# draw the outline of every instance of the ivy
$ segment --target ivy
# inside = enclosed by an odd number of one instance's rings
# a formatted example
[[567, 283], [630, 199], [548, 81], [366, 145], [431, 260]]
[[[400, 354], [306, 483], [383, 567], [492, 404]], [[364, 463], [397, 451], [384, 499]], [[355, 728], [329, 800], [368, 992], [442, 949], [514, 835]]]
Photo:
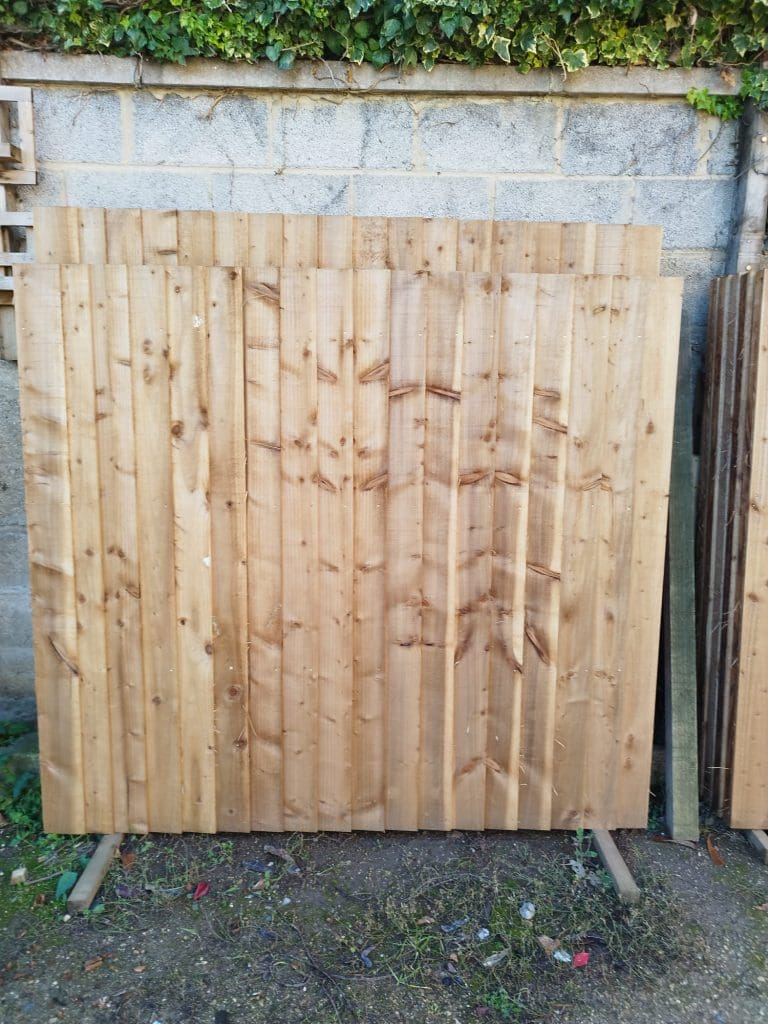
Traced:
[[715, 96], [707, 88], [691, 89], [687, 95], [688, 102], [697, 109], [725, 120], [732, 120], [738, 118], [743, 114], [746, 101], [751, 99], [759, 109], [768, 110], [768, 71], [751, 68], [744, 68], [738, 95], [732, 96]]
[[[514, 65], [524, 72], [537, 67], [560, 67], [565, 73], [592, 65], [648, 65], [656, 68], [756, 64], [768, 48], [768, 0], [702, 0], [694, 5], [687, 0], [511, 0], [145, 0], [0, 0], [0, 36], [5, 44], [72, 52], [138, 55], [159, 61], [181, 63], [194, 56], [250, 61], [266, 59], [287, 70], [297, 58], [343, 59], [362, 64], [433, 67], [438, 60], [475, 66], [494, 62]], [[691, 96], [695, 106], [732, 117], [738, 106], [700, 91]], [[756, 88], [762, 103], [763, 87], [752, 82], [741, 101]]]

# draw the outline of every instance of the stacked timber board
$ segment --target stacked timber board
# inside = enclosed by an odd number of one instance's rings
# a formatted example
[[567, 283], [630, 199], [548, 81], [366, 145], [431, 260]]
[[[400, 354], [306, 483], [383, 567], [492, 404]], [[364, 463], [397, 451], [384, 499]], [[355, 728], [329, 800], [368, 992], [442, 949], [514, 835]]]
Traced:
[[720, 278], [712, 285], [702, 430], [697, 571], [699, 652], [702, 687], [702, 775], [705, 796], [733, 827], [760, 828], [768, 827], [768, 747], [765, 740], [768, 715], [768, 558], [766, 544], [766, 520], [768, 505], [768, 290], [765, 272]]
[[[628, 827], [646, 824], [680, 303], [679, 280], [583, 275], [563, 239], [580, 235], [573, 225], [526, 226], [523, 257], [537, 270], [546, 251], [556, 274], [502, 272], [494, 267], [487, 240], [522, 236], [520, 225], [486, 225], [470, 235], [481, 272], [456, 272], [465, 224], [379, 221], [379, 239], [410, 238], [413, 244], [381, 250], [384, 263], [420, 259], [416, 269], [318, 269], [318, 240], [341, 228], [353, 240], [349, 264], [361, 268], [354, 240], [374, 223], [343, 219], [235, 217], [258, 247], [274, 231], [272, 266], [210, 267], [219, 215], [104, 211], [36, 211], [47, 258], [94, 264], [23, 267], [17, 297], [45, 819], [54, 831]], [[658, 232], [625, 227], [620, 232], [585, 225], [588, 269], [621, 270], [634, 259], [651, 276], [658, 267]], [[110, 222], [139, 224], [134, 264], [108, 266], [88, 239], [109, 239]], [[196, 215], [205, 227], [191, 255], [178, 240]], [[449, 251], [454, 270], [428, 270]], [[519, 263], [505, 241], [500, 261]], [[152, 240], [156, 216], [165, 233]]]

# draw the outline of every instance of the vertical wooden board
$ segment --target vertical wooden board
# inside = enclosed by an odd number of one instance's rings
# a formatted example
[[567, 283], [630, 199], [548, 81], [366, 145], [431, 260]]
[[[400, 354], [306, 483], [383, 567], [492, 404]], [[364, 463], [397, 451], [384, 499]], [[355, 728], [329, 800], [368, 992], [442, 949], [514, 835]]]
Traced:
[[768, 760], [765, 749], [765, 723], [768, 712], [767, 653], [765, 622], [766, 582], [768, 578], [768, 547], [766, 543], [765, 510], [768, 504], [768, 441], [766, 395], [768, 391], [768, 289], [766, 277], [762, 272], [759, 282], [759, 301], [754, 309], [758, 326], [752, 342], [753, 379], [750, 400], [752, 450], [748, 489], [749, 510], [743, 565], [742, 603], [740, 629], [740, 655], [737, 692], [731, 742], [731, 769], [729, 821], [734, 828], [764, 828], [768, 822]]
[[43, 263], [76, 263], [80, 261], [80, 239], [78, 209], [69, 207], [34, 207], [33, 214], [36, 261]]
[[427, 296], [427, 339], [425, 408], [422, 585], [422, 616], [420, 778], [419, 827], [435, 829], [453, 828], [454, 713], [454, 673], [457, 619], [457, 533], [460, 443], [460, 419], [463, 337], [463, 276], [456, 272], [429, 276]]
[[178, 248], [178, 258], [177, 262], [181, 265], [194, 266], [209, 266], [213, 263], [214, 253], [214, 215], [206, 211], [178, 211], [177, 216]]
[[174, 511], [172, 490], [170, 376], [165, 294], [165, 270], [155, 267], [130, 267], [128, 273], [136, 473], [142, 651], [145, 697], [148, 825], [151, 831], [179, 832], [181, 828], [181, 766], [179, 697], [176, 649], [176, 609], [174, 561]]
[[353, 217], [352, 222], [353, 235], [352, 242], [352, 267], [363, 269], [386, 269], [388, 265], [389, 250], [388, 223], [387, 218], [379, 217]]
[[100, 208], [84, 207], [77, 210], [80, 242], [80, 262], [90, 264], [106, 264], [107, 257], [106, 211]]
[[179, 263], [179, 241], [177, 217], [177, 211], [162, 211], [145, 209], [141, 211], [143, 248], [143, 256], [142, 263], [147, 264], [169, 264], [173, 265]]
[[[611, 511], [603, 500], [603, 489], [613, 486], [606, 462], [610, 365], [617, 355], [611, 351], [612, 279], [606, 276], [574, 280], [575, 298], [571, 344], [571, 377], [569, 388], [568, 424], [560, 588], [552, 798], [552, 825], [559, 828], [585, 827], [587, 764], [603, 764], [603, 750], [586, 743], [596, 714], [605, 713], [597, 697], [598, 688], [609, 680], [600, 655], [601, 631], [612, 628], [612, 621], [598, 614], [604, 581], [599, 570], [613, 539], [603, 535], [612, 525], [604, 520], [604, 510]], [[608, 753], [613, 748], [608, 737]]]
[[283, 216], [279, 214], [248, 214], [248, 228], [249, 246], [248, 265], [252, 267], [265, 268], [278, 268], [283, 266]]
[[538, 223], [526, 222], [523, 226], [522, 239], [525, 253], [530, 252], [533, 258], [531, 270], [535, 273], [544, 274], [556, 274], [561, 272], [561, 259], [563, 232], [563, 225], [555, 222], [546, 222]]
[[347, 269], [353, 267], [352, 256], [353, 230], [353, 221], [351, 217], [345, 216], [323, 216], [318, 218], [317, 241], [318, 267], [329, 269]]
[[388, 222], [389, 244], [389, 252], [387, 264], [390, 268], [400, 271], [418, 271], [423, 269], [422, 238], [424, 223], [423, 218], [390, 218]]
[[382, 270], [362, 270], [355, 273], [354, 320], [354, 538], [354, 672], [352, 758], [352, 827], [358, 829], [385, 829], [386, 705], [386, 548], [388, 445], [389, 338], [390, 274]]
[[182, 830], [209, 833], [216, 830], [216, 805], [212, 607], [209, 444], [208, 329], [208, 270], [171, 268], [166, 272], [169, 361], [172, 372], [170, 382], [171, 448], [175, 543], [175, 573], [177, 664], [182, 694], [180, 704]]
[[321, 829], [347, 830], [351, 829], [352, 775], [353, 624], [353, 424], [354, 394], [353, 279], [351, 271], [321, 270], [317, 272], [317, 330], [318, 467], [316, 476], [318, 520], [318, 824]]
[[143, 263], [142, 212], [137, 209], [105, 209], [106, 248], [106, 263], [116, 265], [134, 265]]
[[426, 277], [394, 271], [391, 278], [388, 488], [386, 535], [387, 707], [387, 803], [386, 824], [388, 829], [413, 830], [419, 826], [419, 780], [420, 696], [422, 645], [422, 543], [424, 464], [427, 307]]
[[113, 832], [111, 751], [110, 746], [110, 702], [108, 689], [99, 467], [96, 425], [96, 405], [89, 266], [62, 267], [61, 277], [63, 342], [67, 388], [67, 413], [70, 454], [71, 504], [75, 586], [77, 603], [76, 618], [80, 680], [85, 826], [88, 832]]
[[591, 274], [595, 272], [595, 263], [599, 226], [591, 223], [566, 223], [562, 225], [561, 244], [561, 254], [559, 272], [564, 273]]
[[241, 271], [215, 267], [208, 272], [208, 363], [213, 659], [216, 747], [216, 817], [218, 830], [249, 831], [251, 811], [250, 792], [248, 682], [247, 657], [247, 600], [245, 402], [242, 305], [243, 299]]
[[524, 659], [524, 686], [522, 701], [521, 772], [519, 810], [519, 826], [525, 828], [550, 828], [551, 824], [554, 741], [562, 539], [574, 293], [574, 278], [541, 276], [537, 288], [537, 316], [527, 542], [526, 613]]
[[43, 814], [45, 830], [56, 833], [85, 832], [81, 722], [81, 681], [79, 667], [71, 509], [70, 456], [67, 417], [67, 401], [60, 291], [60, 268], [44, 266], [20, 266], [16, 272], [17, 286], [15, 298], [19, 345], [18, 359], [25, 469], [25, 491], [28, 533]]
[[[663, 233], [661, 226], [635, 225], [627, 225], [626, 230], [626, 237], [621, 272], [627, 276], [643, 276], [654, 277], [659, 275], [660, 269], [662, 242]], [[594, 272], [600, 272], [597, 266]], [[618, 273], [615, 269], [610, 273]]]
[[458, 230], [456, 269], [469, 273], [488, 273], [491, 269], [491, 256], [493, 237], [493, 222], [486, 220], [474, 220], [472, 221], [458, 221]]
[[284, 826], [289, 829], [316, 830], [318, 826], [318, 601], [318, 390], [316, 321], [317, 287], [316, 272], [287, 270], [281, 274], [281, 406], [282, 504], [283, 646], [283, 737]]
[[602, 224], [597, 226], [597, 238], [594, 269], [595, 274], [616, 274], [625, 272], [626, 260], [626, 251], [628, 243], [629, 233], [629, 225], [617, 224]]
[[422, 226], [422, 263], [423, 269], [433, 272], [451, 272], [457, 270], [458, 250], [458, 235], [459, 221], [447, 218], [425, 219]]
[[284, 214], [282, 230], [283, 235], [282, 258], [281, 266], [287, 269], [307, 269], [319, 267], [318, 232], [318, 217], [313, 215]]
[[[217, 266], [234, 267], [245, 267], [249, 265], [250, 250], [249, 227], [249, 218], [247, 214], [235, 212], [218, 212], [213, 215], [213, 246], [212, 263]], [[264, 266], [262, 262], [257, 266]]]
[[464, 348], [462, 365], [458, 478], [457, 559], [457, 631], [455, 647], [454, 710], [454, 775], [455, 827], [482, 829], [485, 823], [486, 742], [493, 617], [492, 598], [494, 450], [496, 444], [500, 279], [489, 275], [472, 274], [465, 277], [463, 323]]
[[282, 703], [282, 656], [283, 634], [281, 544], [281, 437], [280, 302], [279, 270], [246, 270], [244, 277], [244, 323], [246, 350], [246, 400], [248, 527], [249, 706], [251, 729], [251, 828], [261, 830], [282, 830], [283, 824]]
[[617, 666], [621, 697], [615, 734], [618, 766], [613, 779], [613, 824], [619, 822], [626, 827], [646, 826], [652, 750], [653, 718], [656, 688], [668, 501], [682, 294], [682, 280], [673, 278], [645, 279], [637, 284], [643, 314], [641, 324], [642, 363], [639, 378], [639, 410], [635, 430], [636, 439], [631, 506], [631, 539], [628, 562], [632, 586], [625, 604], [625, 629]]
[[494, 273], [520, 273], [532, 271], [535, 255], [530, 246], [530, 227], [521, 222], [509, 221], [497, 221], [492, 224], [491, 263], [490, 269]]
[[493, 488], [492, 578], [491, 583], [493, 625], [487, 722], [485, 828], [517, 828], [521, 787], [520, 756], [525, 635], [526, 561], [531, 465], [531, 431], [534, 390], [534, 374], [537, 340], [537, 292], [533, 278], [513, 275], [501, 279], [496, 416], [495, 462]]
[[107, 652], [110, 703], [114, 821], [115, 829], [137, 833], [148, 832], [143, 661], [136, 653], [142, 651], [136, 493], [136, 471], [127, 272], [125, 266], [93, 267], [91, 273], [94, 291], [93, 315], [97, 430], [100, 467]]

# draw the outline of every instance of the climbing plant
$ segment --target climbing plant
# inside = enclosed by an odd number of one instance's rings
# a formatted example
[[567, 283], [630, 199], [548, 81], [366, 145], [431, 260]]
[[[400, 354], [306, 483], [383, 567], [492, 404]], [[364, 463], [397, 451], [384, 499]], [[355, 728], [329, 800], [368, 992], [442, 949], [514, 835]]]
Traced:
[[[567, 73], [592, 65], [649, 65], [657, 68], [756, 64], [768, 48], [768, 0], [622, 0], [401, 0], [127, 0], [0, 0], [0, 37], [5, 44], [76, 52], [130, 55], [181, 63], [193, 56], [252, 61], [265, 58], [288, 70], [298, 58], [344, 59], [358, 64], [432, 67], [438, 60], [475, 66], [492, 62], [512, 63], [522, 71], [555, 65]], [[724, 116], [737, 116], [747, 95], [762, 101], [767, 89], [757, 70], [738, 98], [716, 98], [701, 90], [689, 97], [696, 106]]]

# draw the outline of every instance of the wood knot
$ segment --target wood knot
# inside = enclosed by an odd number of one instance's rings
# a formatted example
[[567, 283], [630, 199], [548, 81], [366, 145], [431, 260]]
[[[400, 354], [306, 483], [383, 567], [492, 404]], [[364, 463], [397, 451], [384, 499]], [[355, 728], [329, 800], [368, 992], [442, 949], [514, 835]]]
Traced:
[[180, 421], [175, 421], [171, 427], [171, 434], [175, 437], [179, 437], [183, 436], [184, 430], [184, 424]]

